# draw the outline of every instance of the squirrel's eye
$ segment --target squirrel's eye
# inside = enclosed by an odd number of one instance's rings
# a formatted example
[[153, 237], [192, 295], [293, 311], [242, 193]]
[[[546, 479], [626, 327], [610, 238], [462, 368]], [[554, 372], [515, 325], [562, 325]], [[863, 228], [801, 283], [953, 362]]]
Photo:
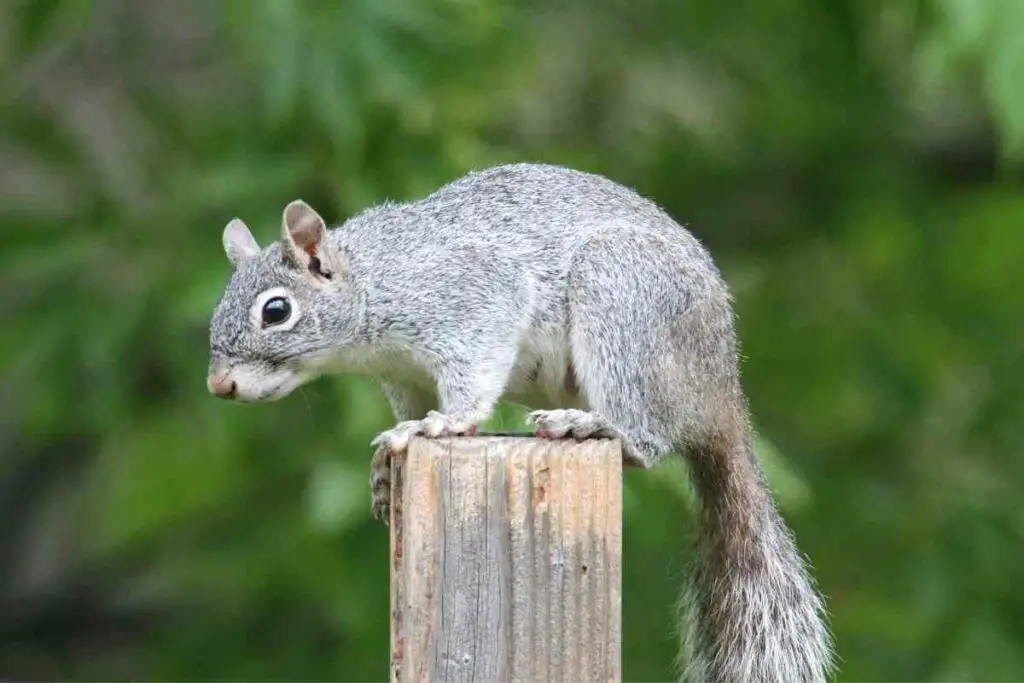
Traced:
[[264, 326], [270, 326], [279, 324], [287, 320], [291, 312], [291, 307], [288, 301], [282, 297], [274, 297], [266, 302], [262, 310], [262, 321]]

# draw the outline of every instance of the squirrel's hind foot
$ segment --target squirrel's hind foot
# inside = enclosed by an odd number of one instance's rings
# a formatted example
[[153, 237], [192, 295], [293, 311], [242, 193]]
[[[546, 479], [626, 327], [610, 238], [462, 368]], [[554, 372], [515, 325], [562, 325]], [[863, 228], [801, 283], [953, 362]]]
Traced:
[[598, 438], [618, 439], [621, 443], [624, 464], [637, 467], [649, 467], [648, 462], [635, 449], [631, 440], [623, 432], [597, 413], [574, 409], [558, 409], [532, 411], [527, 418], [528, 423], [535, 426], [535, 435], [540, 438], [552, 439], [569, 438], [580, 440]]

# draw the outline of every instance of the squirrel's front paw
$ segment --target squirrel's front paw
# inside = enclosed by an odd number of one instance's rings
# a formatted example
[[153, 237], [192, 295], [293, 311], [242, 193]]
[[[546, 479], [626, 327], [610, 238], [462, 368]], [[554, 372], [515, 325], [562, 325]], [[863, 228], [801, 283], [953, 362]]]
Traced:
[[401, 422], [391, 429], [381, 433], [371, 441], [371, 445], [377, 447], [371, 463], [371, 505], [373, 516], [388, 523], [391, 491], [391, 458], [406, 451], [410, 439], [414, 436], [436, 437], [454, 435], [474, 435], [477, 427], [476, 422], [455, 419], [432, 410], [423, 420], [410, 420]]
[[380, 434], [371, 441], [371, 445], [376, 446], [385, 444], [395, 453], [400, 453], [406, 451], [410, 437], [419, 436], [436, 437], [454, 435], [473, 435], [476, 430], [476, 424], [469, 421], [456, 419], [431, 410], [424, 419], [399, 422], [395, 427]]

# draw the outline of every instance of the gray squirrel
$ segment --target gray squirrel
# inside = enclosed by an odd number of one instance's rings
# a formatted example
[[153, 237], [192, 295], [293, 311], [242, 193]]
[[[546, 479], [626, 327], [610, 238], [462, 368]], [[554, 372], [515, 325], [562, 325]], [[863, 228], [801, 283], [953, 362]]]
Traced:
[[246, 225], [236, 217], [224, 227], [223, 245], [234, 271], [211, 320], [208, 389], [218, 397], [250, 402], [278, 399], [326, 372], [355, 372], [377, 377], [399, 423], [374, 439], [371, 481], [373, 514], [386, 520], [390, 493], [390, 456], [405, 449], [410, 437], [473, 434], [502, 397], [540, 408], [529, 415], [539, 437], [620, 438], [625, 464], [652, 467], [668, 452], [685, 455], [700, 503], [695, 566], [682, 602], [686, 680], [713, 683], [819, 683], [833, 671], [832, 645], [823, 603], [753, 454], [746, 397], [741, 387], [730, 293], [705, 246], [654, 203], [608, 178], [555, 165], [509, 164], [467, 174], [418, 201], [374, 206], [330, 231], [319, 214], [301, 199], [283, 210], [281, 239], [261, 250]]

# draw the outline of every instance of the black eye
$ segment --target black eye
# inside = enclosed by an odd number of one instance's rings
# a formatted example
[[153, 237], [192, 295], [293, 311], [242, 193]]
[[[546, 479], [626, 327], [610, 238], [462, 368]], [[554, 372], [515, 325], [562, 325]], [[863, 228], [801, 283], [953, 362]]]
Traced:
[[285, 321], [289, 318], [291, 311], [291, 307], [288, 301], [282, 297], [274, 297], [266, 302], [262, 310], [262, 322], [264, 326], [270, 326], [279, 324]]

